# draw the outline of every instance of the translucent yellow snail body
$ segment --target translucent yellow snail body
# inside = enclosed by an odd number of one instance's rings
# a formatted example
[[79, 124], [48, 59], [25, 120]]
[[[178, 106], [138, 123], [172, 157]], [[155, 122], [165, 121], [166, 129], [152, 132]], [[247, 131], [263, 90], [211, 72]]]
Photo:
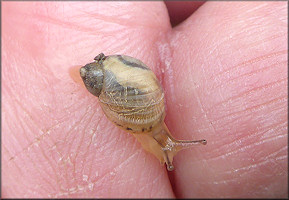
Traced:
[[86, 87], [90, 93], [98, 97], [102, 108], [107, 117], [118, 126], [134, 135], [142, 145], [144, 149], [150, 152], [158, 158], [162, 164], [165, 162], [169, 171], [174, 169], [172, 163], [174, 155], [182, 149], [190, 147], [196, 144], [207, 144], [206, 140], [189, 141], [177, 140], [173, 138], [164, 122], [165, 114], [164, 92], [158, 80], [155, 75], [144, 63], [137, 59], [123, 55], [116, 55], [106, 56], [102, 53], [95, 57], [94, 62], [87, 64], [80, 69], [80, 75]]

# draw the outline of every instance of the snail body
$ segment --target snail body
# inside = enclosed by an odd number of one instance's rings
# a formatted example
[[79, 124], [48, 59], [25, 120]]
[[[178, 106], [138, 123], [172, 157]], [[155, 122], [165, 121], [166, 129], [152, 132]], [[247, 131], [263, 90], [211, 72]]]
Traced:
[[133, 134], [142, 145], [144, 149], [155, 155], [162, 163], [167, 163], [167, 169], [171, 171], [174, 168], [172, 164], [174, 155], [180, 150], [191, 146], [195, 144], [206, 144], [206, 140], [190, 141], [182, 141], [174, 139], [170, 133], [164, 122], [165, 114], [165, 110], [164, 93], [162, 87], [154, 73], [140, 60], [124, 55], [114, 55], [106, 56], [102, 53], [95, 57], [95, 61], [84, 66], [80, 70], [81, 77], [88, 91], [99, 98], [100, 104], [106, 116], [119, 127]]

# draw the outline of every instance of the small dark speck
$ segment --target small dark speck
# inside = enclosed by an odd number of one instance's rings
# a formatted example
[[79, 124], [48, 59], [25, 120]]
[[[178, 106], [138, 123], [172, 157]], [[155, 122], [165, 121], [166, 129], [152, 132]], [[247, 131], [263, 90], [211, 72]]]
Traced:
[[152, 130], [152, 126], [150, 126], [149, 129]]
[[123, 126], [117, 123], [114, 123], [118, 126], [122, 126], [121, 127]]
[[145, 128], [142, 128], [142, 132], [146, 131], [145, 130]]
[[125, 129], [129, 130], [133, 130], [131, 128], [128, 127]]

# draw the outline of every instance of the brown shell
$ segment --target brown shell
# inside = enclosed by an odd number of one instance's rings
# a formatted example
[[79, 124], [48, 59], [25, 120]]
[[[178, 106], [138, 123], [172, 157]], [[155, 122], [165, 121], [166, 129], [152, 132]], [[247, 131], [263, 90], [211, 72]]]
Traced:
[[103, 61], [103, 74], [104, 72], [103, 88], [99, 98], [104, 112], [114, 123], [126, 130], [135, 133], [139, 133], [151, 131], [158, 123], [162, 123], [165, 115], [164, 95], [163, 90], [158, 80], [153, 72], [144, 64], [138, 60], [127, 56], [110, 56]]

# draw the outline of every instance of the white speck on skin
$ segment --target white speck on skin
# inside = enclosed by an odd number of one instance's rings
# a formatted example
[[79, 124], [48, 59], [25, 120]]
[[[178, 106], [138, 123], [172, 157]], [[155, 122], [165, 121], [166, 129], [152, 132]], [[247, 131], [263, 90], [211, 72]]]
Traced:
[[84, 187], [79, 185], [77, 186], [79, 191], [85, 190], [84, 189]]
[[54, 146], [50, 149], [52, 150], [56, 149], [56, 145], [52, 145]]
[[101, 128], [100, 128], [99, 124], [96, 129], [96, 132], [99, 132]]
[[71, 161], [69, 156], [63, 161], [66, 163], [72, 165]]
[[96, 136], [96, 134], [93, 134], [92, 139], [92, 141], [94, 141]]
[[110, 171], [110, 175], [114, 176], [115, 174], [116, 173], [112, 171], [111, 173]]
[[94, 183], [89, 183], [88, 186], [89, 190], [92, 191], [94, 186]]
[[88, 177], [87, 175], [83, 175], [83, 181], [86, 181], [87, 183]]
[[100, 176], [99, 175], [98, 171], [96, 171], [95, 174], [96, 177]]
[[58, 162], [62, 161], [63, 157], [60, 157], [58, 160]]
[[38, 147], [40, 142], [38, 139], [37, 140], [34, 144], [34, 146]]

